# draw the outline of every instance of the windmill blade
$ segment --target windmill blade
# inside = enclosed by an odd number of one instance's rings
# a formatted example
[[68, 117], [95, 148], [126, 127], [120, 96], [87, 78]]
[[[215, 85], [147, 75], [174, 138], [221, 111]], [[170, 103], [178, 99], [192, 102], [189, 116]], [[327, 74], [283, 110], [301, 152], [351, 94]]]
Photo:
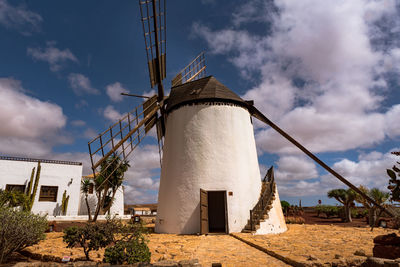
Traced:
[[172, 87], [188, 82], [199, 79], [206, 76], [206, 72], [205, 57], [204, 52], [201, 52], [198, 56], [183, 69], [171, 80]]
[[332, 169], [326, 164], [303, 146], [288, 134], [271, 121], [255, 107], [249, 104], [248, 109], [253, 116], [271, 127], [297, 147], [308, 156], [316, 162], [331, 174], [359, 194], [365, 199], [369, 202], [372, 203], [382, 211], [386, 212], [388, 214], [393, 217], [393, 213], [379, 204], [342, 176]]
[[[155, 95], [125, 115], [120, 120], [88, 143], [89, 151], [94, 178], [99, 175], [103, 175], [104, 179], [100, 187], [106, 182], [107, 182], [116, 169], [122, 164], [141, 142], [150, 129], [154, 126], [158, 116], [158, 112], [163, 102], [161, 104], [157, 102], [157, 95]], [[113, 164], [119, 159], [121, 159], [118, 165]]]
[[148, 64], [151, 88], [158, 84], [158, 100], [159, 102], [163, 100], [164, 93], [162, 81], [166, 76], [166, 25], [165, 0], [139, 0], [140, 11], [146, 50], [146, 53]]

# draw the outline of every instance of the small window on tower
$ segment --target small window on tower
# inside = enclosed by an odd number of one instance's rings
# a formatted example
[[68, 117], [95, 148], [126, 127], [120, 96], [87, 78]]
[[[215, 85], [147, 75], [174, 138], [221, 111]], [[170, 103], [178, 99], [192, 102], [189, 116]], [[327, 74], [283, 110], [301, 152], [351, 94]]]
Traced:
[[56, 202], [57, 200], [58, 187], [56, 186], [41, 186], [40, 190], [39, 201], [45, 201], [52, 202]]
[[6, 191], [14, 191], [25, 192], [25, 185], [8, 184], [7, 184], [6, 187]]

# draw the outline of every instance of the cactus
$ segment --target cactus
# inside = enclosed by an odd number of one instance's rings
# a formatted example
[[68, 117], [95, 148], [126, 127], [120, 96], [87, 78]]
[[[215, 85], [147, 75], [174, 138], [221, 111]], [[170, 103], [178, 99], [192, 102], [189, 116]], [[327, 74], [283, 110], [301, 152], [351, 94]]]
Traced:
[[35, 171], [35, 167], [33, 167], [32, 170], [30, 180], [28, 186], [28, 188], [26, 192], [26, 195], [29, 196], [32, 190], [34, 175]]
[[61, 207], [62, 215], [66, 215], [69, 199], [69, 194], [67, 197], [66, 193], [66, 189], [63, 194]]
[[[35, 179], [33, 184], [33, 178], [35, 170], [35, 168], [32, 169], [31, 177], [29, 187], [27, 193], [28, 198], [27, 209], [29, 211], [31, 211], [35, 198], [39, 182], [41, 170], [40, 160], [38, 163]], [[33, 185], [33, 191], [31, 191], [32, 189], [32, 183]]]

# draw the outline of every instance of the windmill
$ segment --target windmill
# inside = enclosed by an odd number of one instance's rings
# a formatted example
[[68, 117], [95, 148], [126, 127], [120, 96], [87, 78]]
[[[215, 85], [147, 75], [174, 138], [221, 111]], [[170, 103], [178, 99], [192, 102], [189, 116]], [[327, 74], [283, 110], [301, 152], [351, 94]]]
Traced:
[[261, 182], [252, 122], [253, 117], [267, 124], [296, 146], [330, 173], [379, 208], [391, 214], [313, 154], [270, 120], [255, 107], [253, 101], [245, 101], [213, 77], [205, 75], [206, 66], [203, 52], [172, 79], [171, 95], [165, 97], [163, 81], [166, 76], [166, 17], [165, 0], [139, 0], [149, 74], [151, 88], [157, 86], [157, 94], [151, 97], [146, 97], [146, 101], [125, 115], [116, 123], [88, 143], [93, 175], [101, 175], [105, 178], [100, 187], [110, 183], [109, 177], [119, 168], [113, 163], [113, 159], [127, 159], [151, 129], [156, 126], [161, 162], [161, 172], [156, 227], [156, 232], [186, 234], [216, 232], [235, 232], [244, 230], [260, 233], [278, 233], [286, 230], [272, 167]]

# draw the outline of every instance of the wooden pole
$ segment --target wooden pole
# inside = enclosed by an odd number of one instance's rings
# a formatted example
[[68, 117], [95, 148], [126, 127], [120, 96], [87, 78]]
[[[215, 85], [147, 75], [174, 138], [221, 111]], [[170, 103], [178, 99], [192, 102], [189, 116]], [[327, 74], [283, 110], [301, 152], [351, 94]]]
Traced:
[[359, 194], [365, 199], [369, 202], [372, 203], [381, 210], [385, 212], [391, 216], [394, 217], [392, 213], [382, 206], [375, 201], [355, 186], [342, 176], [332, 169], [316, 156], [308, 150], [288, 134], [271, 121], [256, 108], [252, 105], [248, 105], [248, 109], [253, 116], [263, 122], [267, 124], [288, 140], [302, 151], [321, 166], [338, 179]]

